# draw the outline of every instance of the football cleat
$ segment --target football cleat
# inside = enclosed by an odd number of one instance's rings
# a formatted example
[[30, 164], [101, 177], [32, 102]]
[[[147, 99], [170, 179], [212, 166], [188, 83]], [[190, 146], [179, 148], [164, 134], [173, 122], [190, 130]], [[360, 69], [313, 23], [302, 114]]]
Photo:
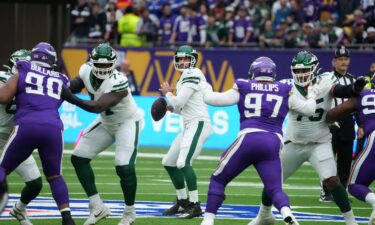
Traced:
[[27, 215], [27, 214], [26, 210], [22, 210], [17, 208], [15, 204], [10, 212], [10, 215], [17, 219], [20, 223], [22, 225], [33, 225], [29, 219]]
[[296, 219], [291, 217], [292, 216], [287, 216], [284, 220], [285, 224], [288, 225], [299, 225], [299, 224]]
[[203, 219], [203, 220], [200, 225], [214, 225], [214, 220], [212, 219]]
[[92, 225], [96, 224], [101, 220], [107, 218], [110, 214], [110, 209], [103, 203], [96, 205], [89, 203], [90, 214], [88, 219], [85, 221], [84, 225]]
[[73, 219], [71, 218], [67, 218], [69, 219], [63, 219], [62, 221], [62, 225], [76, 225]]
[[179, 218], [190, 219], [195, 217], [199, 217], [202, 216], [202, 211], [200, 206], [200, 202], [194, 203], [190, 202], [189, 204], [181, 214], [179, 217]]
[[177, 199], [176, 203], [170, 208], [164, 211], [163, 214], [165, 216], [169, 216], [177, 214], [183, 212], [185, 209], [189, 204], [189, 200], [187, 199], [181, 199], [179, 200]]
[[122, 218], [118, 224], [119, 225], [133, 225], [135, 221], [136, 215], [134, 207], [130, 208], [132, 209], [125, 208], [123, 214]]
[[374, 208], [370, 216], [368, 225], [375, 225], [375, 210]]
[[322, 188], [321, 193], [319, 200], [321, 202], [333, 202], [334, 200], [332, 194], [327, 192], [323, 189]]
[[249, 223], [247, 224], [250, 225], [272, 225], [274, 224], [276, 220], [273, 214], [271, 213], [268, 215], [260, 215], [258, 214], [256, 218], [255, 218]]

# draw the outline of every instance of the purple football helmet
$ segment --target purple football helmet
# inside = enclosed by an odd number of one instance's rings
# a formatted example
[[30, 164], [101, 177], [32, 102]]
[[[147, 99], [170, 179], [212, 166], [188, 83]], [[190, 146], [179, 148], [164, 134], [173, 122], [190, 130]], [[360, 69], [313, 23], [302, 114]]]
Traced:
[[274, 81], [276, 77], [276, 65], [273, 61], [273, 60], [267, 57], [260, 57], [255, 60], [254, 60], [250, 66], [248, 74], [250, 79], [252, 80], [263, 81]]
[[52, 68], [52, 66], [56, 64], [57, 62], [57, 55], [55, 49], [48, 43], [44, 42], [40, 42], [32, 48], [31, 53], [31, 61], [43, 67]]

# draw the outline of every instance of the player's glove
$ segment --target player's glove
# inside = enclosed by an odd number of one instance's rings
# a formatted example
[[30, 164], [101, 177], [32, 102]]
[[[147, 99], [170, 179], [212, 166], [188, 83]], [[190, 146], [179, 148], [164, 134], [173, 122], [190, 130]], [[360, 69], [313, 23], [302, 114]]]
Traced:
[[166, 100], [162, 97], [158, 97], [160, 98], [156, 99], [152, 105], [151, 110], [151, 114], [154, 121], [158, 121], [162, 119], [165, 115], [167, 111], [167, 104]]
[[364, 88], [368, 82], [368, 80], [364, 77], [359, 77], [354, 83], [352, 87], [353, 87], [353, 92], [357, 94], [359, 94]]

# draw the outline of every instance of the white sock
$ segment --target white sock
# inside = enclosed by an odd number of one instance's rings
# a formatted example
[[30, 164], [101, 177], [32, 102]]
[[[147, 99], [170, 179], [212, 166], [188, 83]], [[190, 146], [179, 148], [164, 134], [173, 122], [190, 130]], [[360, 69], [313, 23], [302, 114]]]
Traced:
[[286, 206], [285, 206], [281, 208], [280, 211], [281, 214], [283, 218], [284, 219], [289, 216], [292, 217], [293, 217], [292, 213], [290, 208]]
[[100, 198], [99, 194], [96, 194], [89, 197], [90, 204], [91, 203], [95, 205], [101, 204], [102, 202], [101, 198]]
[[272, 214], [272, 210], [271, 212], [272, 206], [266, 206], [261, 203], [259, 213], [257, 214], [267, 215]]
[[124, 211], [127, 212], [131, 212], [135, 211], [135, 206], [134, 205], [130, 206], [126, 205]]
[[205, 220], [214, 220], [216, 216], [215, 214], [207, 212], [205, 212], [204, 217]]
[[375, 209], [375, 194], [372, 192], [371, 192], [367, 194], [365, 198], [365, 201], [371, 205], [373, 209], [374, 207]]
[[195, 203], [199, 202], [198, 201], [198, 190], [194, 190], [196, 191], [189, 191], [189, 201]]
[[15, 208], [21, 209], [19, 210], [24, 211], [27, 205], [23, 203], [19, 200], [20, 201], [17, 201], [15, 206], [17, 207]]
[[186, 188], [182, 188], [184, 189], [176, 189], [177, 197], [178, 200], [184, 199], [188, 199], [187, 198]]
[[60, 212], [71, 211], [69, 207], [67, 207], [62, 209], [61, 208]]
[[352, 210], [349, 211], [344, 213], [343, 214], [343, 215], [345, 219], [346, 224], [354, 224], [352, 223], [356, 224], [354, 215]]

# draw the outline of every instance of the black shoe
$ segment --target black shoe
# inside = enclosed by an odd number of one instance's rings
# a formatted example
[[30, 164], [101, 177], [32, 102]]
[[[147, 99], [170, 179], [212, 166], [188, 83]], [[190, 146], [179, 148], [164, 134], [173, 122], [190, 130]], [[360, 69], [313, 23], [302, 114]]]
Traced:
[[187, 208], [189, 204], [189, 200], [187, 199], [181, 199], [179, 200], [177, 199], [176, 203], [170, 208], [164, 211], [163, 214], [165, 216], [169, 216], [177, 214], [182, 212]]
[[291, 216], [289, 216], [284, 219], [285, 224], [290, 225], [292, 225], [299, 224], [295, 222]]
[[76, 225], [73, 219], [71, 218], [69, 219], [63, 219], [62, 221], [62, 225]]
[[190, 202], [188, 206], [182, 213], [180, 217], [181, 218], [190, 219], [195, 217], [199, 217], [202, 216], [202, 211], [200, 206], [200, 202], [194, 203]]
[[319, 201], [322, 202], [333, 202], [334, 200], [332, 194], [328, 192], [323, 189], [322, 188], [321, 193]]

